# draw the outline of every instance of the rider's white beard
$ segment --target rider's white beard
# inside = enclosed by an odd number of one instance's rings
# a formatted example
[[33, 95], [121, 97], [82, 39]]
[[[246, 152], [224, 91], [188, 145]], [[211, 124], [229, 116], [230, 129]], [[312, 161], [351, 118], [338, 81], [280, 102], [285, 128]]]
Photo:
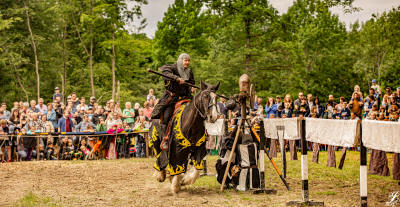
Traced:
[[178, 70], [180, 77], [186, 81], [189, 80], [190, 76], [190, 69], [188, 68], [185, 69], [182, 64], [183, 63], [179, 63], [178, 61], [177, 67], [178, 65]]

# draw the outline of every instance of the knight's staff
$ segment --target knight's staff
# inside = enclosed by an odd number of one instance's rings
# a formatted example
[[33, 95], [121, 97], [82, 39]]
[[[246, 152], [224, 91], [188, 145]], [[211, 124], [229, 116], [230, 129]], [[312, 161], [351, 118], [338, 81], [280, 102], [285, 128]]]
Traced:
[[338, 169], [342, 169], [343, 167], [346, 156], [346, 151], [347, 151], [346, 147], [343, 147], [342, 149], [342, 153], [340, 161], [338, 168]]
[[[158, 72], [154, 71], [149, 68], [148, 67], [147, 72], [148, 72], [161, 76], [170, 80], [176, 81], [175, 80], [174, 78], [173, 80], [173, 78]], [[199, 89], [201, 88], [193, 84], [185, 82], [185, 83], [182, 84], [185, 85], [195, 88]], [[227, 97], [219, 94], [215, 94], [219, 97], [221, 97], [227, 100], [230, 98]]]
[[232, 159], [233, 159], [234, 152], [237, 144], [238, 139], [242, 129], [243, 125], [243, 117], [239, 122], [238, 128], [234, 141], [230, 155], [227, 165], [222, 182], [220, 189], [220, 193], [221, 192], [224, 190], [226, 179], [228, 174]]

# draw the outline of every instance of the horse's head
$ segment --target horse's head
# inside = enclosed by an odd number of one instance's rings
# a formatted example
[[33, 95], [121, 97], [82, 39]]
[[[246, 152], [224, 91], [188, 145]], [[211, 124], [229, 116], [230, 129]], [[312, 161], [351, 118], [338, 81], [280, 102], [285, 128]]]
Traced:
[[218, 90], [220, 83], [218, 82], [215, 86], [209, 85], [201, 81], [201, 83], [200, 92], [195, 96], [194, 100], [194, 104], [199, 113], [201, 117], [211, 123], [214, 123], [218, 118], [217, 102], [217, 98], [216, 91]]

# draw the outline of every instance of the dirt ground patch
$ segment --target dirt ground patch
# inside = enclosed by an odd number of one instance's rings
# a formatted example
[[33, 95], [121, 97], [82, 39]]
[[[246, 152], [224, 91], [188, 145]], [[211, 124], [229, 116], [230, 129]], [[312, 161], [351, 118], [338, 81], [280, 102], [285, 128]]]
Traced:
[[[154, 171], [152, 167], [154, 158], [138, 159], [134, 158], [123, 160], [82, 161], [47, 161], [0, 164], [0, 175], [2, 179], [0, 187], [2, 194], [0, 198], [0, 206], [151, 206], [284, 206], [287, 201], [300, 200], [301, 194], [300, 161], [288, 161], [288, 181], [292, 189], [288, 192], [281, 183], [269, 163], [267, 163], [266, 178], [267, 188], [273, 188], [279, 192], [275, 195], [255, 195], [245, 192], [236, 192], [232, 190], [226, 190], [223, 194], [218, 193], [219, 186], [215, 177], [209, 176], [200, 178], [195, 185], [186, 187], [176, 196], [171, 195], [169, 188], [169, 182], [158, 183], [153, 176]], [[357, 153], [350, 153], [346, 161], [344, 170], [325, 167], [323, 152], [319, 164], [310, 163], [310, 199], [324, 201], [326, 206], [359, 206], [359, 174], [357, 162]], [[369, 206], [384, 206], [390, 192], [400, 191], [400, 186], [389, 177], [368, 176]], [[208, 157], [210, 173], [215, 174], [215, 156]], [[281, 163], [277, 159], [278, 167]]]

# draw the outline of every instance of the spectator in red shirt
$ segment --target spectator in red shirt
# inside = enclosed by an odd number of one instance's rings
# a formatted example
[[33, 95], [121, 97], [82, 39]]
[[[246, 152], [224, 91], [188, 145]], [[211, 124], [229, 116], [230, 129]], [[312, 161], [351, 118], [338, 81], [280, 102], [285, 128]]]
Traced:
[[149, 102], [145, 101], [147, 102], [144, 102], [144, 104], [143, 115], [149, 119], [151, 119], [151, 114], [153, 110], [152, 106], [151, 108]]

